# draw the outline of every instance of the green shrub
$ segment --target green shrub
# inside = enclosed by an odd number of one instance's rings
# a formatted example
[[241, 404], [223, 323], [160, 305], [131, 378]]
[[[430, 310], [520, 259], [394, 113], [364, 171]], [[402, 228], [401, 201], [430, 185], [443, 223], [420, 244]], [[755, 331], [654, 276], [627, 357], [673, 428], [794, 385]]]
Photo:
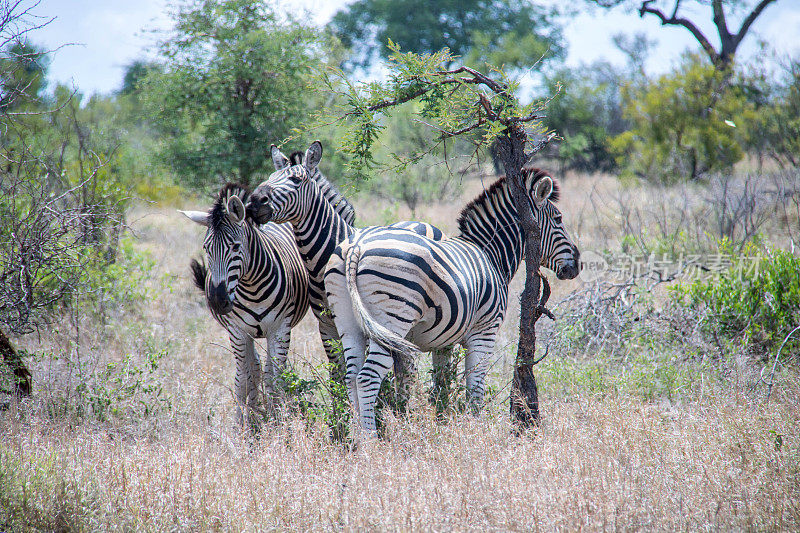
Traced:
[[95, 261], [91, 261], [82, 273], [82, 281], [85, 292], [81, 295], [85, 302], [90, 303], [98, 318], [104, 323], [110, 311], [130, 311], [136, 305], [146, 301], [149, 297], [145, 281], [152, 278], [152, 271], [156, 264], [151, 252], [135, 250], [133, 238], [125, 237], [120, 239], [115, 261], [109, 262], [103, 257], [97, 257]]
[[324, 378], [331, 375], [332, 368], [326, 363], [323, 368], [314, 369], [314, 377], [310, 379], [303, 378], [289, 365], [281, 376], [281, 383], [287, 399], [290, 411], [296, 413], [310, 426], [320, 422], [329, 428], [333, 440], [339, 442], [345, 441], [349, 435], [350, 408], [347, 389], [345, 385], [339, 382]]
[[[679, 285], [674, 288], [674, 294], [681, 304], [705, 313], [702, 324], [706, 331], [719, 333], [728, 338], [741, 338], [756, 350], [774, 352], [793, 328], [800, 324], [800, 257], [784, 250], [775, 250], [755, 262], [748, 260], [746, 251], [735, 263], [732, 268], [720, 274], [718, 278], [706, 280], [697, 280], [687, 285]], [[800, 335], [789, 340], [783, 353], [798, 353], [800, 349]]]
[[137, 364], [131, 354], [126, 355], [121, 361], [107, 364], [105, 369], [99, 371], [91, 384], [85, 381], [80, 383], [76, 389], [87, 401], [91, 409], [91, 414], [99, 420], [104, 421], [111, 417], [120, 418], [145, 418], [160, 411], [171, 409], [171, 398], [164, 393], [162, 385], [155, 375], [161, 361], [167, 354], [166, 350], [148, 351], [144, 354], [145, 360], [142, 364]]
[[631, 129], [611, 139], [610, 146], [625, 174], [667, 183], [689, 179], [697, 179], [710, 172], [726, 171], [743, 157], [742, 136], [746, 136], [746, 127], [754, 117], [753, 106], [748, 102], [739, 86], [731, 84], [726, 73], [717, 71], [698, 56], [689, 56], [676, 72], [666, 74], [644, 87], [624, 87], [623, 92], [624, 117], [633, 125]]

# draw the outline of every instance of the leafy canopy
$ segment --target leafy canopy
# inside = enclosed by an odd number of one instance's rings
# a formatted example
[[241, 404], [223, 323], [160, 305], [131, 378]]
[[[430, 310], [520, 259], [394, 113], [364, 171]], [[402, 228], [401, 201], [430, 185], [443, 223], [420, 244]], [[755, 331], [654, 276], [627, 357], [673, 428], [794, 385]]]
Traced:
[[389, 59], [393, 52], [388, 43], [390, 39], [404, 50], [419, 54], [430, 54], [447, 47], [454, 56], [462, 56], [466, 64], [475, 66], [487, 63], [505, 66], [509, 69], [529, 68], [541, 58], [549, 59], [562, 57], [564, 53], [560, 29], [553, 20], [553, 12], [521, 0], [444, 0], [433, 2], [426, 0], [358, 0], [335, 14], [330, 24], [331, 30], [354, 52], [348, 67], [366, 67], [374, 63], [378, 57]]
[[388, 46], [392, 52], [389, 58], [389, 74], [386, 81], [356, 84], [340, 69], [330, 69], [323, 74], [323, 81], [338, 97], [338, 102], [311, 120], [317, 123], [331, 123], [343, 120], [345, 124], [342, 150], [352, 158], [349, 167], [355, 179], [366, 179], [369, 170], [378, 164], [373, 155], [373, 148], [385, 126], [382, 118], [393, 114], [395, 107], [416, 100], [417, 106], [413, 113], [414, 119], [423, 122], [435, 131], [436, 136], [426, 150], [418, 151], [408, 156], [394, 153], [395, 168], [402, 170], [447, 139], [471, 133], [477, 146], [487, 146], [509, 128], [525, 126], [530, 133], [543, 133], [544, 129], [537, 114], [543, 107], [544, 103], [536, 100], [524, 105], [515, 96], [519, 83], [508, 77], [502, 70], [494, 69], [490, 77], [467, 67], [447, 68], [455, 60], [449, 50], [444, 49], [431, 54], [401, 51], [398, 45], [389, 40]]
[[225, 180], [236, 180], [249, 185], [256, 173], [267, 169], [267, 146], [288, 136], [292, 125], [307, 114], [309, 71], [320, 62], [321, 53], [318, 39], [311, 30], [297, 23], [288, 24], [265, 3], [255, 0], [194, 0], [175, 13], [176, 24], [171, 36], [159, 45], [164, 70], [150, 69], [141, 86], [147, 108], [165, 136], [161, 157], [185, 183], [199, 187]]

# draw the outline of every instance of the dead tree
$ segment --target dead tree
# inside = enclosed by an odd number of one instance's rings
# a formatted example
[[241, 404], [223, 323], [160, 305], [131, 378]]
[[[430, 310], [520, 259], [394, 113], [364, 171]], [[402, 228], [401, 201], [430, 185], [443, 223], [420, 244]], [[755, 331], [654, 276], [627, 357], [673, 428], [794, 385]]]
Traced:
[[[647, 15], [655, 16], [665, 26], [683, 27], [697, 40], [713, 64], [718, 68], [723, 70], [728, 68], [732, 63], [739, 46], [755, 21], [769, 5], [777, 0], [759, 0], [741, 21], [738, 30], [730, 31], [728, 16], [725, 12], [725, 0], [711, 0], [710, 4], [712, 9], [711, 18], [719, 37], [720, 45], [717, 49], [703, 32], [696, 21], [690, 19], [686, 13], [681, 13], [681, 8], [693, 2], [684, 2], [680, 0], [672, 0], [666, 3], [673, 6], [669, 9], [663, 9], [656, 6], [656, 0], [642, 0], [637, 10], [641, 18]], [[622, 5], [627, 0], [590, 0], [591, 2], [606, 8], [614, 7]], [[694, 2], [701, 5], [709, 2]]]

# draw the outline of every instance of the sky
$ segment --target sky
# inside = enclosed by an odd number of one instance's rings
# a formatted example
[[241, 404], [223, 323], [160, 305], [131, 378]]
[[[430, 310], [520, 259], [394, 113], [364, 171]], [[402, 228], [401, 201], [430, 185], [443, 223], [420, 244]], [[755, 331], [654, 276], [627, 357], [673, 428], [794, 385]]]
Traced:
[[[125, 67], [135, 60], [153, 56], [153, 46], [158, 38], [153, 29], [168, 29], [171, 24], [168, 7], [171, 0], [41, 0], [34, 12], [53, 21], [31, 35], [31, 40], [55, 50], [50, 67], [50, 78], [74, 86], [85, 94], [108, 93], [120, 89]], [[643, 19], [620, 10], [584, 10], [564, 20], [564, 33], [568, 46], [567, 65], [576, 66], [603, 59], [622, 65], [624, 56], [612, 45], [612, 36], [621, 31], [627, 34], [643, 32], [658, 43], [647, 64], [648, 73], [658, 74], [668, 71], [679, 59], [681, 53], [688, 48], [699, 49], [697, 43], [684, 28], [661, 27], [655, 17], [649, 16]], [[778, 0], [763, 12], [752, 28], [741, 49], [745, 58], [757, 56], [759, 39], [766, 40], [780, 54], [800, 55], [800, 0]], [[347, 0], [282, 0], [280, 5], [297, 13], [307, 11], [318, 24], [325, 24], [336, 11], [347, 4]], [[698, 11], [697, 20], [709, 20], [701, 27], [708, 37], [715, 35], [709, 16], [702, 17]], [[564, 0], [544, 0], [556, 5]]]

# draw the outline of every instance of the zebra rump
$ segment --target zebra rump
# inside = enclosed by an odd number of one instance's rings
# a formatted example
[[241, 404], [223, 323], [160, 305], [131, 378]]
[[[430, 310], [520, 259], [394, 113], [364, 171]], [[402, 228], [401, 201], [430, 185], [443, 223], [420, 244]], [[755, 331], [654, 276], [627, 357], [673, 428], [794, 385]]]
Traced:
[[348, 249], [345, 259], [345, 272], [348, 290], [355, 312], [355, 316], [360, 320], [362, 329], [366, 335], [391, 352], [394, 352], [406, 357], [412, 357], [418, 350], [415, 345], [385, 327], [373, 318], [365, 307], [358, 290], [356, 276], [361, 253], [360, 246], [353, 246]]

